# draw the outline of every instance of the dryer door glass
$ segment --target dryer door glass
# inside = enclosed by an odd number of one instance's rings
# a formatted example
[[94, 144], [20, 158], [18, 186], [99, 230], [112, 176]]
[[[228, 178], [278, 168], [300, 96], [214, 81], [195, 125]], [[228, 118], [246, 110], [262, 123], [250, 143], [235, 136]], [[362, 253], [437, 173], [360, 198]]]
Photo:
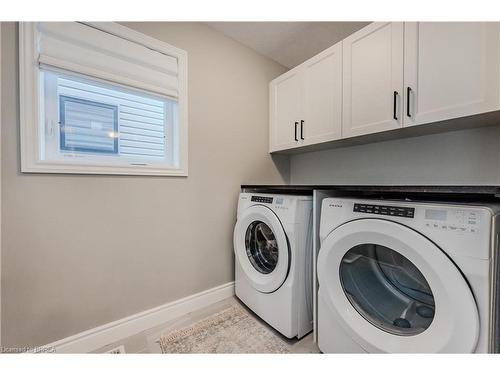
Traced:
[[425, 278], [415, 265], [402, 255], [395, 251], [383, 246], [374, 244], [361, 244], [350, 249], [343, 257], [340, 268], [340, 277], [345, 294], [352, 305], [368, 322], [381, 329], [392, 334], [409, 336], [418, 334], [426, 330], [433, 320], [435, 308], [434, 296]]
[[259, 272], [263, 274], [269, 274], [275, 269], [278, 262], [279, 251], [276, 238], [270, 227], [262, 221], [253, 221], [248, 227], [246, 231], [245, 240], [246, 253], [253, 267]]

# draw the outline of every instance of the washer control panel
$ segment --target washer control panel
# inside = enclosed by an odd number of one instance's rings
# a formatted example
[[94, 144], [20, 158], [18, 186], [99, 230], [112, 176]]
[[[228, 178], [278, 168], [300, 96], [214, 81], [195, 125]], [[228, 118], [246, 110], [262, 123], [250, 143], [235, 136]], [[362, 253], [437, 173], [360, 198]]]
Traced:
[[410, 218], [414, 218], [415, 212], [415, 208], [411, 207], [401, 207], [395, 206], [377, 205], [356, 203], [354, 205], [353, 212], [357, 212], [374, 214], [390, 216], [394, 216]]
[[478, 212], [472, 210], [468, 210], [452, 209], [454, 210], [425, 209], [424, 225], [429, 228], [460, 233], [477, 233], [479, 230], [479, 226], [480, 216]]
[[256, 202], [263, 203], [271, 204], [273, 203], [273, 199], [272, 197], [260, 196], [252, 196], [251, 199], [252, 202]]

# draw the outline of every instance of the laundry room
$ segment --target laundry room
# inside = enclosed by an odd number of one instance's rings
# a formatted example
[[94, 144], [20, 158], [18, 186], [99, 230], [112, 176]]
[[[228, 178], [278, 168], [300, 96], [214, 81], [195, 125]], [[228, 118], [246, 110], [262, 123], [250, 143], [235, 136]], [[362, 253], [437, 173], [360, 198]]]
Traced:
[[337, 7], [313, 0], [309, 7], [292, 0], [289, 8], [257, 0], [238, 7], [228, 0], [186, 0], [184, 4], [160, 4], [147, 0], [141, 6], [128, 0], [106, 4], [93, 0], [72, 10], [62, 0], [43, 2], [21, 0], [0, 17], [0, 366], [11, 366], [12, 373], [40, 362], [40, 371], [67, 363], [66, 371], [104, 368], [136, 371], [163, 366], [177, 372], [206, 366], [232, 372], [237, 365], [246, 371], [262, 368], [325, 372], [334, 365], [350, 370], [353, 357], [363, 372], [405, 359], [411, 373], [416, 361], [445, 368], [465, 366], [490, 372], [500, 350], [500, 20], [493, 7], [439, 0], [412, 13], [394, 0], [381, 0], [379, 5], [363, 0]]

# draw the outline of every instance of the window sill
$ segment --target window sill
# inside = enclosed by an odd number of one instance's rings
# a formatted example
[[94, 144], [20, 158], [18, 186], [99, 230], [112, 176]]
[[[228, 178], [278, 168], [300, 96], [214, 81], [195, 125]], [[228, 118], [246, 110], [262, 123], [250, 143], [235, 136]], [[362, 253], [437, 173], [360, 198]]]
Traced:
[[43, 163], [30, 165], [24, 165], [21, 170], [22, 173], [74, 174], [108, 175], [128, 175], [151, 176], [163, 176], [184, 177], [188, 176], [187, 168], [174, 168], [170, 169], [164, 168], [141, 166], [114, 167], [108, 166], [94, 166], [72, 165], [62, 165]]

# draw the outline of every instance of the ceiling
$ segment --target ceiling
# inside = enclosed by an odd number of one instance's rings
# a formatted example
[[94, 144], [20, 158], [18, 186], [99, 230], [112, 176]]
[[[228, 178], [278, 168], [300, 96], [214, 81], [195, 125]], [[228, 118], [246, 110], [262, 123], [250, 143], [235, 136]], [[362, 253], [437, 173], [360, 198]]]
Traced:
[[289, 68], [294, 67], [358, 30], [367, 25], [370, 22], [206, 22], [209, 26], [221, 32], [231, 38], [243, 44]]

